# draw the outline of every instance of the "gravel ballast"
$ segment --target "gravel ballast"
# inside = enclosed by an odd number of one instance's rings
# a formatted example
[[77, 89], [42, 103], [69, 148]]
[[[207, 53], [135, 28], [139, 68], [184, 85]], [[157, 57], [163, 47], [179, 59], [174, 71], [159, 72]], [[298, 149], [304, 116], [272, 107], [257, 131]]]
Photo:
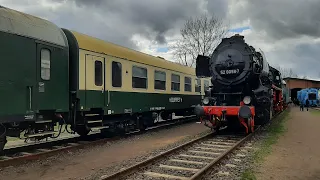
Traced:
[[31, 179], [39, 179], [46, 180], [57, 179], [61, 180], [82, 179], [98, 179], [103, 175], [109, 175], [147, 159], [171, 148], [176, 147], [184, 143], [210, 132], [207, 128], [200, 124], [194, 122], [190, 123], [145, 133], [144, 134], [129, 136], [129, 137], [88, 148], [69, 151], [44, 159], [39, 160], [19, 166], [4, 168], [0, 170], [0, 180], [9, 180], [14, 179], [18, 180]]

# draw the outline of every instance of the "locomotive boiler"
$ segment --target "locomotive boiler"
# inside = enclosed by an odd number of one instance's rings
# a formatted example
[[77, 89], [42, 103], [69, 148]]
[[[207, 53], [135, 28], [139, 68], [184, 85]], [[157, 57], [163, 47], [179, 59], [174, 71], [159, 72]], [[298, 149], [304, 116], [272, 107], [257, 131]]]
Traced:
[[196, 62], [196, 75], [199, 77], [211, 77], [212, 86], [206, 91], [203, 99], [202, 106], [195, 107], [195, 114], [201, 117], [205, 124], [211, 128], [217, 129], [224, 125], [231, 127], [244, 127], [247, 133], [254, 132], [254, 124], [263, 124], [269, 121], [272, 115], [275, 111], [274, 106], [281, 106], [282, 94], [276, 91], [281, 91], [281, 84], [282, 82], [279, 71], [269, 65], [263, 52], [257, 50], [246, 43], [243, 36], [237, 34], [228, 38], [224, 38], [214, 51], [210, 57], [198, 55]]

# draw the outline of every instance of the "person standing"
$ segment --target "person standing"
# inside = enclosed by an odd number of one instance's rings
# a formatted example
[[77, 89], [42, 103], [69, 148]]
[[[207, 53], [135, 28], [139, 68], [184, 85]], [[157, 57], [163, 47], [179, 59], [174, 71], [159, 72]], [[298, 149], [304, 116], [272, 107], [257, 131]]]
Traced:
[[303, 102], [300, 102], [300, 111], [304, 111], [304, 106]]
[[309, 100], [307, 98], [306, 103], [306, 108], [308, 112], [309, 103]]

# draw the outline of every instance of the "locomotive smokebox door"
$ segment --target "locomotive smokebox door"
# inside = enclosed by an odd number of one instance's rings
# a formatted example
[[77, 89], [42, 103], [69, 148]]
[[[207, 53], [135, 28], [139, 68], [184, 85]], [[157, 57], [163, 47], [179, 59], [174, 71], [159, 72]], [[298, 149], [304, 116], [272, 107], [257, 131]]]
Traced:
[[209, 66], [210, 57], [199, 55], [198, 56], [196, 60], [196, 76], [201, 77], [210, 77], [210, 73]]

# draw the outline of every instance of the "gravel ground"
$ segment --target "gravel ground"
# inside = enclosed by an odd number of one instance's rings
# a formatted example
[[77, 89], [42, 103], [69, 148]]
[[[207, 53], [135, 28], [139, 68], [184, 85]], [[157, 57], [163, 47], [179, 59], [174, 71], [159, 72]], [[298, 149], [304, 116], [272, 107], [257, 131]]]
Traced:
[[272, 153], [265, 158], [265, 162], [261, 164], [261, 166], [257, 167], [256, 173], [257, 179], [261, 179], [265, 180], [272, 179], [309, 180], [315, 180], [320, 179], [320, 146], [319, 142], [320, 130], [320, 121], [319, 116], [308, 111], [301, 112], [298, 107], [292, 107], [290, 114], [290, 119], [285, 124], [287, 131], [284, 135], [280, 137], [277, 143], [272, 146]]
[[15, 167], [8, 167], [0, 170], [0, 180], [25, 180], [29, 179], [54, 180], [58, 179], [60, 180], [87, 179], [98, 179], [103, 175], [109, 175], [123, 168], [129, 167], [150, 157], [158, 154], [164, 151], [196, 138], [209, 132], [209, 130], [201, 124], [191, 123], [152, 132], [148, 132], [144, 134], [131, 136], [123, 139], [88, 148], [76, 150], [68, 151], [61, 154]]

